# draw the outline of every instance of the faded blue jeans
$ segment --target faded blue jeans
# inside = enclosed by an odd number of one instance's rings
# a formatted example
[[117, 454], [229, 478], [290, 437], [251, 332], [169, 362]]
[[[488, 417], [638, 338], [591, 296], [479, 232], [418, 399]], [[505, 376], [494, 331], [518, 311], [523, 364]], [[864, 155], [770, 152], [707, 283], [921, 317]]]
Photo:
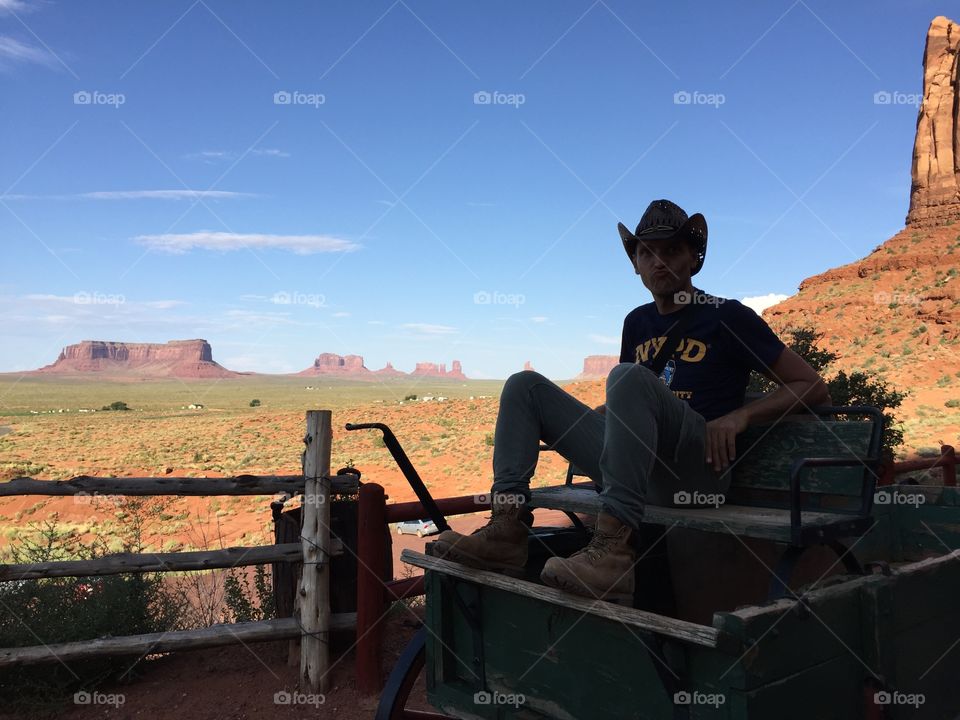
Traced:
[[620, 363], [610, 372], [606, 385], [606, 415], [592, 409], [537, 372], [523, 371], [510, 376], [502, 389], [494, 439], [494, 481], [491, 492], [529, 494], [530, 480], [537, 465], [540, 441], [544, 441], [599, 485], [602, 509], [634, 529], [641, 523], [646, 503], [673, 507], [676, 492], [711, 494], [726, 492], [730, 480], [705, 462], [705, 419], [681, 400], [649, 369], [639, 364]]

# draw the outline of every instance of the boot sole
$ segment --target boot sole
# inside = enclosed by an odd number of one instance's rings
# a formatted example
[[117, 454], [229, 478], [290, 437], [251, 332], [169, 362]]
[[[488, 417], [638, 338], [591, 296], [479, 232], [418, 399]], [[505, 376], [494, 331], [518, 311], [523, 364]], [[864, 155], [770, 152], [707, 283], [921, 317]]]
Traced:
[[599, 600], [629, 607], [633, 606], [634, 594], [612, 592], [591, 594], [590, 590], [583, 585], [571, 581], [561, 575], [555, 575], [547, 573], [541, 573], [541, 581], [548, 586], [591, 600]]
[[435, 541], [434, 546], [434, 555], [443, 559], [453, 561], [475, 569], [497, 572], [512, 577], [519, 578], [524, 576], [525, 566], [487, 561], [459, 550], [454, 546], [442, 541]]

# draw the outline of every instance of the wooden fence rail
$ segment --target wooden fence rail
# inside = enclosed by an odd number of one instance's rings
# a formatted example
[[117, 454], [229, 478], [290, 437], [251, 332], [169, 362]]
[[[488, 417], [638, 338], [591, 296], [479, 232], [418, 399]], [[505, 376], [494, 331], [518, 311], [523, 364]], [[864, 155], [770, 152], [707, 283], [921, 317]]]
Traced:
[[312, 691], [328, 689], [329, 632], [356, 628], [356, 613], [330, 613], [330, 558], [343, 552], [343, 542], [330, 536], [330, 497], [332, 493], [356, 493], [359, 483], [356, 475], [329, 476], [332, 436], [331, 411], [313, 410], [306, 413], [307, 434], [303, 476], [265, 476], [243, 475], [225, 478], [150, 477], [126, 478], [80, 476], [64, 481], [48, 481], [19, 477], [0, 485], [0, 497], [29, 495], [89, 497], [92, 503], [110, 496], [143, 496], [164, 495], [193, 496], [301, 494], [303, 507], [300, 541], [263, 546], [226, 548], [221, 550], [156, 553], [114, 553], [97, 559], [26, 564], [0, 564], [0, 581], [8, 582], [58, 577], [76, 577], [133, 573], [202, 570], [287, 562], [301, 562], [301, 580], [293, 617], [245, 623], [221, 624], [205, 628], [97, 639], [67, 643], [0, 649], [0, 668], [102, 656], [153, 653], [279, 639], [301, 639], [301, 680]]

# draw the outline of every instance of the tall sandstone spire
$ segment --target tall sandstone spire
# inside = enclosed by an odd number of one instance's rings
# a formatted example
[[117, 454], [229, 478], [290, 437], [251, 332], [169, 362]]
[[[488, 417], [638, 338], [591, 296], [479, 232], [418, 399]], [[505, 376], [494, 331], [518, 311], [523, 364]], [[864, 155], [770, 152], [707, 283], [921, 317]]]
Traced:
[[923, 100], [918, 116], [916, 136], [912, 164], [912, 182], [909, 212], [905, 221], [909, 227], [929, 227], [960, 219], [960, 70], [957, 65], [960, 54], [960, 25], [940, 15], [932, 21], [927, 34], [924, 58], [924, 77]]

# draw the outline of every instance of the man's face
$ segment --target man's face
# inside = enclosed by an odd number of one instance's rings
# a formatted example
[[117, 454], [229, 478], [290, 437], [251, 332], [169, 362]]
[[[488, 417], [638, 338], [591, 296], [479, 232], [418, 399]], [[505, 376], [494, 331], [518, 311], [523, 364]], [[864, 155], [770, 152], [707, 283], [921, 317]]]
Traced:
[[640, 275], [643, 283], [652, 294], [661, 295], [672, 293], [686, 288], [697, 261], [697, 257], [690, 243], [682, 240], [650, 240], [637, 242], [634, 260], [636, 272]]

